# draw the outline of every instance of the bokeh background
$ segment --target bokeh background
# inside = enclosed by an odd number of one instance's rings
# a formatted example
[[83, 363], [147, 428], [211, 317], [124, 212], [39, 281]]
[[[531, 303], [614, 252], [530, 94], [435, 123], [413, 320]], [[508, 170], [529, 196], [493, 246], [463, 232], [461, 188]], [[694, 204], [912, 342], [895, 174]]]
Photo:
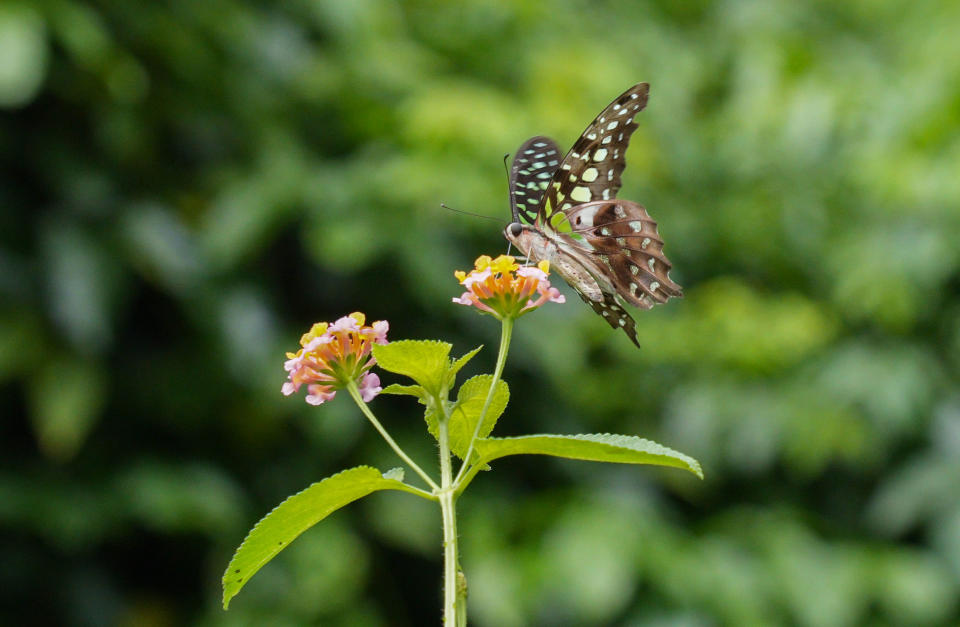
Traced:
[[[703, 483], [680, 471], [531, 458], [503, 459], [460, 500], [463, 563], [469, 576], [471, 620], [478, 625], [942, 625], [960, 622], [960, 3], [733, 1], [720, 2], [324, 1], [4, 1], [0, 9], [0, 624], [423, 626], [440, 623], [440, 516], [432, 505], [402, 494], [379, 494], [350, 506], [305, 534], [255, 577], [225, 613], [220, 607], [220, 575], [248, 528], [286, 496], [346, 467], [369, 463], [385, 470], [398, 463], [346, 398], [316, 409], [280, 395], [283, 356], [312, 322], [358, 310], [391, 323], [391, 338], [444, 338], [458, 354], [485, 343], [466, 374], [492, 370], [498, 333], [496, 322], [449, 302], [459, 291], [452, 274], [481, 254], [503, 252], [502, 225], [440, 210], [439, 202], [506, 220], [508, 209], [502, 156], [533, 134], [550, 134], [565, 148], [607, 103], [636, 81], [651, 82], [651, 99], [630, 147], [622, 196], [643, 202], [656, 219], [686, 298], [637, 316], [643, 348], [639, 351], [574, 298], [520, 321], [506, 375], [514, 395], [496, 434], [618, 432], [647, 436], [700, 459], [707, 475]], [[406, 398], [379, 397], [373, 407], [412, 455], [426, 465], [436, 455], [415, 405]]]

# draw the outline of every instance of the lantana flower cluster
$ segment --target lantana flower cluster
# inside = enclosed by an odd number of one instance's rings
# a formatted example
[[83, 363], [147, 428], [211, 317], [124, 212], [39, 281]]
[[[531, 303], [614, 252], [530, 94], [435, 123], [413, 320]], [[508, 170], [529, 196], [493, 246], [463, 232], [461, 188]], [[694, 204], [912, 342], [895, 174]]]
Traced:
[[295, 353], [288, 353], [284, 367], [288, 374], [288, 379], [282, 386], [283, 395], [290, 395], [298, 391], [301, 386], [307, 385], [306, 402], [315, 406], [331, 400], [338, 390], [359, 381], [358, 389], [364, 402], [370, 402], [381, 390], [379, 376], [369, 370], [377, 363], [371, 353], [371, 344], [387, 344], [386, 336], [389, 326], [386, 321], [377, 321], [366, 327], [364, 313], [356, 312], [341, 318], [334, 323], [318, 322], [300, 340], [301, 349]]
[[469, 306], [473, 306], [500, 319], [516, 318], [537, 308], [548, 302], [564, 303], [566, 299], [557, 289], [551, 286], [548, 279], [549, 271], [549, 261], [541, 260], [537, 266], [520, 266], [512, 256], [502, 255], [494, 259], [484, 254], [475, 260], [475, 268], [468, 273], [456, 271], [455, 276], [467, 290], [458, 298], [453, 298], [453, 302]]

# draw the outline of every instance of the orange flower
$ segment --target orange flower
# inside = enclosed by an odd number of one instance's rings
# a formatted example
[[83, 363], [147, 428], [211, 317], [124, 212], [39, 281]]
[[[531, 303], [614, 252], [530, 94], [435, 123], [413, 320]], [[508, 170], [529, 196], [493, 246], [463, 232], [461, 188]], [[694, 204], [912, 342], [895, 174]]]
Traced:
[[300, 339], [301, 349], [296, 353], [287, 353], [288, 360], [283, 365], [289, 376], [282, 388], [283, 395], [291, 395], [303, 385], [307, 384], [308, 394], [305, 401], [315, 406], [332, 399], [338, 390], [353, 382], [360, 381], [359, 390], [364, 401], [369, 402], [381, 391], [380, 382], [377, 375], [368, 371], [377, 363], [370, 353], [372, 343], [387, 344], [386, 336], [389, 326], [386, 321], [377, 321], [371, 326], [364, 326], [365, 318], [364, 314], [356, 312], [337, 320], [334, 324], [317, 323]]
[[500, 319], [509, 318], [516, 318], [537, 308], [549, 301], [563, 303], [565, 299], [556, 288], [551, 287], [548, 279], [549, 269], [549, 261], [543, 260], [535, 267], [518, 265], [512, 256], [502, 255], [494, 259], [484, 255], [477, 258], [474, 269], [467, 273], [457, 270], [454, 275], [466, 289], [462, 296], [452, 299], [456, 303], [475, 307]]

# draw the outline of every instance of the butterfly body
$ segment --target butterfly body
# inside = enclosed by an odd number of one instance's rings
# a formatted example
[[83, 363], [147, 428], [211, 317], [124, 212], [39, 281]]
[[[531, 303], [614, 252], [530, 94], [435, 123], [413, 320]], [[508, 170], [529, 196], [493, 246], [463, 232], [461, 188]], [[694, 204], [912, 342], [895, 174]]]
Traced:
[[549, 261], [552, 272], [558, 274], [582, 296], [592, 301], [603, 301], [603, 291], [612, 291], [612, 285], [601, 286], [602, 270], [591, 256], [584, 254], [573, 242], [565, 241], [562, 234], [556, 235], [549, 234], [522, 224], [523, 230], [519, 235], [505, 234], [508, 239], [523, 252], [529, 262], [534, 264], [542, 260]]
[[561, 160], [556, 144], [546, 137], [534, 137], [523, 144], [517, 152], [511, 169], [510, 192], [514, 222], [505, 228], [504, 235], [532, 262], [548, 259], [553, 270], [568, 282], [590, 306], [614, 328], [622, 328], [638, 347], [634, 319], [621, 305], [622, 300], [645, 310], [682, 294], [681, 287], [667, 277], [671, 265], [664, 255], [656, 223], [641, 204], [616, 198], [625, 161], [624, 156], [630, 136], [637, 126], [633, 117], [646, 106], [649, 86], [641, 82], [617, 98], [594, 119], [568, 153]]

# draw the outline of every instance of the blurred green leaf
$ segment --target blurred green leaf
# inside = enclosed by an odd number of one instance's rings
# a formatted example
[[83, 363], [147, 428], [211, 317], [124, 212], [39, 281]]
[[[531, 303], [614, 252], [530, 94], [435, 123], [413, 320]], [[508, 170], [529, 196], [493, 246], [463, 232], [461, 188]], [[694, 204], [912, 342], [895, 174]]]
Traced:
[[35, 375], [30, 388], [30, 397], [34, 429], [41, 450], [49, 457], [61, 462], [70, 460], [84, 444], [88, 435], [98, 420], [106, 398], [108, 380], [103, 367], [99, 364], [73, 357], [65, 356], [47, 363]]
[[240, 524], [242, 498], [238, 485], [220, 469], [210, 464], [192, 462], [184, 463], [139, 460], [136, 464], [118, 474], [113, 489], [121, 496], [130, 515], [146, 527], [165, 533], [201, 532], [213, 537], [222, 529]]
[[[315, 477], [370, 461], [389, 468], [395, 461], [348, 401], [316, 408], [281, 396], [283, 337], [296, 337], [310, 321], [375, 310], [410, 337], [438, 337], [460, 347], [496, 341], [496, 324], [448, 303], [459, 292], [451, 272], [504, 247], [499, 225], [438, 209], [440, 202], [500, 220], [509, 219], [502, 157], [531, 135], [548, 134], [566, 150], [598, 110], [633, 82], [651, 82], [651, 98], [631, 142], [618, 196], [642, 203], [656, 220], [685, 298], [637, 315], [641, 351], [613, 332], [565, 286], [569, 305], [541, 311], [518, 326], [505, 375], [512, 388], [508, 433], [636, 432], [689, 453], [711, 470], [709, 483], [617, 465], [546, 464], [528, 457], [461, 499], [462, 563], [470, 582], [471, 623], [479, 625], [764, 625], [957, 624], [960, 577], [957, 380], [960, 369], [960, 211], [960, 36], [960, 4], [696, 2], [608, 3], [594, 12], [575, 2], [297, 2], [89, 3], [82, 0], [0, 1], [0, 458], [0, 605], [4, 623], [30, 624], [41, 606], [49, 622], [370, 626], [435, 622], [436, 597], [409, 594], [410, 583], [437, 577], [435, 506], [393, 491], [329, 519], [283, 554], [227, 615], [204, 588], [245, 518]], [[415, 459], [428, 463], [436, 450], [407, 402], [378, 402], [377, 415]], [[404, 578], [383, 576], [385, 564], [403, 564]], [[585, 555], [596, 555], [596, 568], [577, 568]]]
[[113, 341], [115, 308], [124, 289], [123, 270], [115, 264], [100, 238], [76, 224], [47, 222], [44, 226], [43, 233], [45, 276], [48, 286], [48, 312], [64, 333], [76, 346], [85, 351], [102, 351]]
[[28, 103], [35, 97], [44, 81], [47, 69], [48, 55], [45, 23], [41, 16], [26, 3], [12, 2], [0, 6], [0, 60], [0, 108], [13, 108], [22, 106]]
[[23, 350], [23, 344], [24, 338], [39, 338], [41, 333], [39, 321], [35, 318], [25, 314], [0, 315], [0, 381], [16, 376], [27, 370], [31, 363], [37, 356]]
[[827, 311], [806, 296], [796, 293], [761, 294], [735, 277], [724, 277], [700, 285], [689, 292], [683, 307], [671, 305], [673, 312], [640, 317], [637, 327], [646, 355], [652, 359], [702, 363], [706, 360], [755, 372], [770, 372], [795, 364], [828, 344], [837, 332], [837, 324]]

